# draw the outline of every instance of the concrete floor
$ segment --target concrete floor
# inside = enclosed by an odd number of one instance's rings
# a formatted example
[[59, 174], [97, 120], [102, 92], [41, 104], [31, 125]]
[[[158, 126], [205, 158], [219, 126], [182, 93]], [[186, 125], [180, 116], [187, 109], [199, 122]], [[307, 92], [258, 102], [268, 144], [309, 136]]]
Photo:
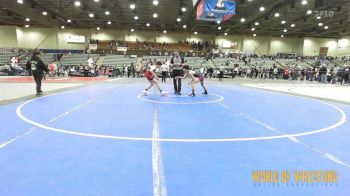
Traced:
[[[0, 83], [0, 90], [1, 92], [0, 97], [0, 101], [4, 101], [14, 99], [16, 99], [32, 95], [36, 93], [35, 88], [35, 84], [33, 83]], [[45, 92], [49, 92], [66, 88], [70, 88], [80, 86], [84, 84], [74, 83], [45, 83], [42, 88]]]

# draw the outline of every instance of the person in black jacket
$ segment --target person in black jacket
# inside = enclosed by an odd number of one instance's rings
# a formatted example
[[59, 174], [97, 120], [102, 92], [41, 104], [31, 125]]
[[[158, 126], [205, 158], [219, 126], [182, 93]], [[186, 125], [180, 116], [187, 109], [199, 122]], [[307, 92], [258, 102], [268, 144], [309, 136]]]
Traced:
[[48, 68], [41, 59], [40, 56], [40, 52], [34, 52], [31, 58], [27, 63], [26, 65], [26, 69], [33, 75], [36, 85], [36, 89], [37, 95], [41, 95], [43, 92], [41, 89], [41, 83], [44, 76], [44, 70], [47, 74], [49, 71], [49, 69]]

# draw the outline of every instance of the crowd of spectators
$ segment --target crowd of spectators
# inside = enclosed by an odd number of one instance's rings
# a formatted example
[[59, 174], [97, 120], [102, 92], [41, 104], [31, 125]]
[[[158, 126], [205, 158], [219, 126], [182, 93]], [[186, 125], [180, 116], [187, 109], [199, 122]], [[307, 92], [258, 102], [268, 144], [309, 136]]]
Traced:
[[[294, 59], [295, 63], [289, 66], [279, 65], [276, 63], [266, 66], [264, 63], [266, 59], [273, 60], [276, 58], [282, 58], [275, 56], [266, 56], [255, 58], [248, 58], [244, 56], [238, 59], [244, 62], [246, 66], [239, 66], [238, 64], [234, 64], [234, 67], [229, 67], [231, 61], [227, 59], [226, 63], [219, 66], [224, 68], [224, 75], [235, 78], [236, 77], [256, 79], [271, 79], [290, 80], [313, 81], [317, 81], [321, 83], [330, 83], [334, 84], [338, 83], [343, 84], [349, 84], [350, 82], [349, 80], [350, 68], [349, 64], [342, 65], [328, 64], [321, 64], [327, 61], [331, 62], [337, 59], [336, 58], [324, 57], [298, 57]], [[314, 64], [311, 64], [307, 67], [302, 67], [298, 65], [298, 62], [306, 59], [315, 59]], [[343, 62], [347, 62], [347, 58], [342, 58]], [[254, 59], [256, 63], [250, 63]], [[286, 57], [292, 59], [292, 57]]]
[[191, 47], [193, 50], [204, 51], [208, 51], [212, 49], [212, 48], [216, 48], [218, 47], [214, 42], [210, 41], [191, 41], [186, 40], [182, 41], [178, 41], [179, 44], [184, 44], [191, 45]]
[[[264, 55], [260, 56], [254, 53], [221, 53], [220, 56], [224, 57], [225, 61], [216, 68], [202, 67], [197, 68], [207, 77], [220, 77], [221, 72], [223, 77], [261, 79], [315, 81], [322, 83], [332, 83], [349, 84], [350, 57], [346, 56], [342, 57], [320, 56], [301, 56], [293, 54]], [[63, 71], [57, 71], [56, 75], [72, 75], [71, 73], [78, 72], [83, 73], [82, 75], [86, 76], [86, 71], [89, 70], [88, 76], [108, 75], [114, 77], [123, 76], [130, 77], [141, 77], [143, 69], [138, 68], [133, 62], [128, 65], [124, 64], [119, 66], [95, 65], [93, 68], [82, 65], [68, 66], [70, 65], [63, 65]], [[172, 56], [172, 52], [165, 49], [170, 46], [167, 42], [160, 43], [139, 42], [137, 39], [136, 43], [142, 47], [150, 49], [154, 56], [162, 55], [167, 56]], [[7, 53], [16, 54], [16, 56], [21, 56], [23, 62], [31, 51], [17, 48], [1, 48], [0, 53]], [[199, 42], [180, 41], [181, 44], [190, 44], [192, 48], [200, 49], [214, 47], [213, 43], [205, 41]], [[126, 46], [125, 42], [117, 40], [113, 40], [109, 42], [109, 47], [122, 46]], [[154, 64], [157, 59], [151, 59], [145, 64]], [[1, 70], [8, 69], [11, 71], [11, 66], [2, 66]], [[185, 52], [181, 56], [192, 56], [190, 52]], [[90, 43], [99, 43], [99, 40], [90, 39]], [[300, 66], [300, 62], [304, 62], [306, 66]], [[167, 58], [163, 63], [169, 65]], [[170, 67], [168, 73], [172, 73]], [[208, 54], [203, 52], [203, 55]], [[21, 72], [16, 72], [17, 75]], [[282, 61], [283, 59], [288, 61]]]

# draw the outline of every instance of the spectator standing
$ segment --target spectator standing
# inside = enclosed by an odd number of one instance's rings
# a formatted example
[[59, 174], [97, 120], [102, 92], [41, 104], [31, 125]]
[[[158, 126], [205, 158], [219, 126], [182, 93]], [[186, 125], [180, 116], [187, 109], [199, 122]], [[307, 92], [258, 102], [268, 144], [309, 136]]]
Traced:
[[343, 75], [344, 83], [344, 84], [348, 84], [349, 83], [350, 75], [350, 66], [346, 67], [345, 67]]
[[88, 58], [87, 62], [90, 69], [91, 68], [93, 67], [94, 60], [92, 58]]
[[125, 71], [128, 78], [130, 77], [130, 66], [126, 66]]
[[222, 63], [221, 66], [219, 68], [219, 79], [221, 82], [224, 74], [224, 69], [225, 69]]
[[337, 68], [336, 66], [332, 68], [331, 71], [332, 84], [336, 84], [337, 80], [338, 70], [338, 66]]
[[162, 82], [166, 82], [167, 74], [168, 76], [169, 66], [165, 63], [163, 64], [162, 64], [160, 68], [162, 75]]
[[40, 52], [34, 52], [31, 58], [27, 63], [26, 65], [26, 69], [33, 75], [36, 85], [36, 89], [37, 95], [40, 95], [44, 92], [41, 90], [41, 86], [42, 80], [44, 77], [44, 72], [48, 73], [49, 71], [48, 67], [47, 67], [41, 59], [40, 56]]
[[327, 69], [325, 65], [324, 65], [320, 68], [319, 72], [321, 83], [326, 83], [327, 75]]

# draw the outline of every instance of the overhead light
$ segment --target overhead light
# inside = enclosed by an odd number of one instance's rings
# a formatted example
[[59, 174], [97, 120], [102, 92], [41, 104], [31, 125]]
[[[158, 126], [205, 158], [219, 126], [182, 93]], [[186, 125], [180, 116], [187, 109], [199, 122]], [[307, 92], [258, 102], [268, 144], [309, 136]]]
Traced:
[[242, 23], [245, 22], [245, 18], [241, 18], [241, 20], [240, 20]]
[[177, 22], [181, 22], [181, 18], [177, 18], [176, 20]]
[[253, 34], [254, 38], [256, 35], [257, 34]]
[[41, 15], [45, 15], [45, 17], [48, 13], [45, 11], [41, 13], [43, 14]]
[[323, 23], [318, 23], [318, 26], [323, 26]]
[[130, 9], [135, 9], [136, 5], [135, 7], [135, 4], [130, 4]]
[[110, 25], [111, 25], [111, 21], [108, 21], [107, 24]]
[[150, 23], [147, 23], [146, 26], [149, 27], [150, 25]]
[[157, 0], [153, 0], [153, 5], [155, 5], [155, 6], [159, 4], [159, 1]]
[[216, 23], [219, 24], [222, 22], [219, 20], [217, 20]]
[[163, 32], [164, 34], [168, 32], [166, 31], [165, 29]]
[[153, 15], [153, 18], [157, 18], [158, 16], [157, 12], [156, 14], [155, 12]]
[[321, 16], [317, 16], [316, 19], [319, 20], [321, 19]]
[[274, 13], [276, 14], [273, 16], [278, 17], [281, 15], [279, 13]]
[[265, 8], [264, 7], [260, 7], [259, 9], [261, 12], [265, 11]]
[[76, 1], [75, 0], [74, 5], [78, 7], [79, 6], [81, 5], [80, 1]]
[[72, 22], [71, 19], [68, 19], [67, 22], [70, 23]]
[[196, 35], [199, 33], [195, 32], [193, 33]]
[[92, 14], [91, 12], [89, 15], [90, 18], [93, 18], [94, 16], [93, 12]]
[[219, 25], [218, 30], [221, 30], [222, 27], [220, 26]]
[[295, 26], [295, 24], [291, 24], [291, 27], [294, 28]]
[[282, 39], [284, 36], [285, 35], [281, 35]]
[[100, 30], [100, 27], [95, 28], [98, 30]]
[[187, 27], [187, 25], [183, 25], [183, 28], [186, 29]]
[[62, 24], [61, 29], [65, 29], [65, 25], [64, 27]]
[[137, 20], [139, 19], [138, 16], [134, 16], [134, 19]]
[[99, 0], [94, 0], [95, 2], [99, 2]]
[[109, 11], [105, 11], [105, 15], [110, 15], [110, 12]]
[[326, 26], [325, 25], [324, 29], [328, 29], [330, 27]]
[[17, 3], [22, 4], [23, 4], [23, 0], [17, 0]]
[[251, 31], [255, 31], [255, 28], [251, 28]]
[[259, 24], [259, 22], [255, 22], [255, 25], [258, 26]]
[[284, 29], [283, 32], [287, 32], [287, 29]]
[[307, 14], [309, 15], [313, 13], [312, 12], [311, 10], [307, 10]]
[[134, 29], [131, 29], [131, 32], [134, 32]]
[[182, 7], [181, 10], [182, 12], [186, 12], [187, 8], [186, 10], [186, 7]]
[[308, 3], [307, 0], [302, 0], [301, 4], [304, 5], [306, 5]]
[[28, 22], [30, 21], [30, 18], [28, 18], [24, 19]]
[[224, 35], [227, 36], [227, 33], [225, 31]]
[[282, 23], [280, 24], [285, 24], [287, 22], [284, 20], [280, 22]]
[[31, 26], [27, 24], [26, 23], [25, 27], [28, 28]]

